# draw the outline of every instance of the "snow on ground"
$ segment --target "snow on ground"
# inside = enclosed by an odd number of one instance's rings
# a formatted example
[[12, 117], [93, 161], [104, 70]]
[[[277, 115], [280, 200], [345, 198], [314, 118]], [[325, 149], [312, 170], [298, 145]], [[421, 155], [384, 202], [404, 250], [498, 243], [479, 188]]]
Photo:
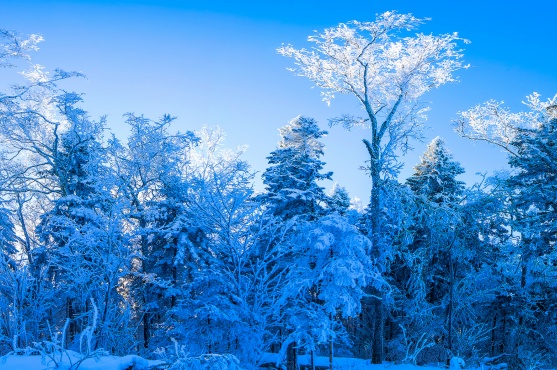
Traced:
[[[130, 355], [125, 357], [109, 356], [102, 357], [97, 361], [94, 359], [87, 359], [79, 366], [78, 370], [146, 370], [155, 366], [164, 363], [162, 361], [148, 360], [138, 356]], [[57, 369], [55, 362], [47, 357], [44, 362], [41, 356], [9, 356], [6, 358], [0, 358], [0, 370], [32, 370], [61, 369], [65, 370], [70, 368], [70, 364], [67, 357]], [[440, 369], [431, 367], [422, 367], [411, 365], [371, 365], [368, 361], [360, 359], [335, 357], [333, 359], [333, 366], [335, 370], [381, 370], [385, 369], [394, 370], [413, 370]], [[328, 357], [320, 356], [315, 357], [315, 366], [328, 366], [329, 362]], [[303, 355], [299, 357], [299, 365], [309, 365], [311, 360], [309, 355]], [[264, 358], [264, 362], [276, 362], [277, 354], [267, 353]], [[71, 356], [72, 363], [76, 363], [77, 357]]]
[[[77, 370], [146, 370], [151, 367], [162, 363], [162, 361], [147, 360], [139, 356], [131, 355], [121, 357], [113, 356], [103, 356], [96, 361], [95, 359], [87, 359], [82, 362]], [[71, 363], [66, 355], [58, 368], [52, 359], [45, 357], [44, 362], [42, 356], [9, 356], [0, 359], [0, 370], [33, 370], [56, 369], [64, 370], [71, 369]], [[73, 364], [76, 363], [77, 357], [70, 355]], [[56, 360], [58, 363], [59, 357]]]
[[[78, 370], [146, 370], [157, 365], [162, 363], [162, 361], [146, 360], [141, 357], [132, 355], [123, 357], [109, 356], [100, 358], [98, 362], [93, 359], [87, 359], [79, 366]], [[413, 370], [440, 369], [429, 367], [420, 367], [412, 365], [370, 365], [368, 361], [359, 359], [335, 357], [333, 361], [334, 369], [351, 370], [381, 370], [385, 369], [394, 370]], [[9, 356], [6, 362], [0, 361], [0, 370], [36, 370], [57, 369], [55, 363], [47, 358], [43, 364], [41, 356]], [[328, 366], [328, 357], [316, 357], [316, 366]], [[300, 365], [310, 365], [310, 360], [309, 356], [299, 356], [299, 361]], [[69, 369], [69, 362], [65, 361], [59, 369]]]
[[[400, 365], [388, 364], [381, 365], [375, 364], [371, 364], [369, 360], [339, 357], [333, 357], [333, 370], [378, 370], [382, 369], [397, 370], [418, 370], [435, 369], [440, 370], [436, 367], [418, 366], [406, 364], [398, 364]], [[315, 356], [315, 366], [329, 367], [329, 358], [325, 356]], [[306, 366], [311, 364], [311, 355], [301, 355], [297, 357], [299, 365]], [[263, 363], [276, 363], [279, 354], [266, 353], [263, 359]]]
[[[59, 353], [54, 360], [48, 357], [43, 358], [40, 356], [17, 356], [13, 355], [5, 357], [0, 357], [0, 370], [44, 370], [57, 369], [64, 370], [75, 369], [70, 363], [75, 364], [79, 358], [78, 354], [72, 351], [67, 351], [60, 362], [61, 357]], [[83, 361], [78, 368], [78, 370], [143, 370], [154, 369], [165, 362], [156, 360], [147, 360], [139, 356], [131, 355], [121, 357], [113, 356], [104, 356], [96, 360], [91, 358]], [[369, 360], [351, 358], [333, 357], [333, 370], [426, 370], [441, 369], [444, 367], [418, 366], [407, 364], [382, 364], [384, 365], [371, 364]], [[315, 366], [324, 367], [329, 367], [329, 358], [325, 356], [315, 356]], [[298, 357], [299, 365], [308, 366], [312, 363], [310, 355], [302, 355]], [[263, 358], [263, 363], [276, 363], [278, 354], [268, 353]], [[461, 359], [454, 358], [451, 365], [451, 370], [462, 369]], [[482, 369], [476, 368], [466, 368], [469, 370], [479, 370], [498, 369], [495, 367], [486, 366]], [[198, 365], [193, 367], [200, 368]], [[57, 368], [56, 363], [60, 365]]]

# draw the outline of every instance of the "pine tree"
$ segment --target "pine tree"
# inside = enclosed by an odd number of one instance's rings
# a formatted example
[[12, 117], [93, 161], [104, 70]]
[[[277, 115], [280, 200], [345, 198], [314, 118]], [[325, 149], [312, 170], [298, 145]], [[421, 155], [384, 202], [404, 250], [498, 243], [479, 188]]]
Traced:
[[[49, 267], [53, 287], [61, 304], [67, 310], [63, 316], [71, 319], [67, 339], [69, 344], [83, 328], [84, 314], [90, 310], [92, 298], [101, 311], [100, 325], [105, 343], [113, 338], [107, 331], [108, 325], [104, 325], [110, 316], [116, 312], [112, 309], [118, 306], [117, 290], [121, 277], [131, 260], [123, 247], [123, 237], [117, 214], [113, 209], [115, 202], [111, 194], [111, 171], [108, 169], [101, 142], [97, 139], [102, 138], [104, 123], [90, 121], [86, 112], [75, 106], [82, 99], [75, 94], [64, 94], [57, 98], [57, 109], [68, 121], [67, 129], [56, 135], [58, 142], [52, 145], [57, 148], [50, 171], [50, 176], [58, 182], [57, 187], [59, 197], [53, 200], [52, 208], [42, 216], [36, 232], [43, 246], [33, 252], [38, 256], [35, 260], [36, 264]], [[116, 323], [112, 322], [112, 330], [118, 331]]]
[[443, 139], [437, 137], [428, 145], [427, 149], [421, 158], [421, 162], [414, 167], [415, 172], [411, 177], [407, 179], [407, 183], [415, 194], [425, 195], [430, 201], [447, 204], [455, 202], [462, 193], [464, 186], [463, 182], [456, 180], [456, 176], [463, 174], [464, 170], [458, 162], [451, 161], [452, 157], [449, 151], [445, 148]]
[[[312, 221], [325, 214], [325, 208], [327, 198], [323, 188], [318, 185], [317, 181], [327, 179], [331, 180], [332, 172], [321, 174], [324, 164], [320, 159], [323, 154], [324, 145], [318, 140], [328, 132], [320, 130], [314, 119], [298, 116], [292, 120], [289, 124], [280, 130], [281, 139], [278, 144], [278, 148], [267, 157], [270, 166], [266, 170], [262, 176], [267, 192], [256, 197], [256, 199], [271, 209], [273, 215], [286, 220], [298, 217], [308, 221]], [[297, 366], [297, 357], [296, 342], [290, 342], [287, 347], [287, 368], [294, 370]], [[291, 334], [292, 328], [286, 330]], [[289, 258], [296, 258], [294, 255]]]
[[351, 201], [348, 192], [345, 187], [343, 187], [335, 183], [333, 187], [328, 195], [327, 203], [330, 210], [334, 212], [337, 212], [341, 215], [345, 215], [351, 205]]
[[444, 141], [437, 136], [428, 146], [419, 164], [414, 167], [415, 173], [407, 180], [407, 184], [424, 205], [422, 215], [417, 219], [414, 228], [414, 242], [408, 247], [406, 261], [413, 261], [402, 265], [402, 270], [406, 270], [401, 285], [412, 281], [412, 287], [415, 291], [414, 297], [410, 297], [411, 304], [406, 304], [408, 319], [407, 324], [416, 325], [410, 329], [419, 333], [425, 330], [437, 335], [445, 331], [447, 349], [450, 353], [454, 348], [452, 341], [452, 333], [454, 314], [454, 289], [456, 276], [455, 270], [459, 271], [458, 277], [463, 278], [465, 269], [455, 267], [457, 250], [467, 236], [459, 232], [465, 229], [463, 216], [460, 200], [464, 190], [464, 183], [455, 178], [465, 171], [458, 162], [452, 161], [452, 154], [445, 148]]
[[144, 284], [145, 294], [151, 308], [148, 314], [148, 325], [155, 329], [152, 335], [150, 347], [155, 348], [169, 344], [168, 329], [172, 321], [173, 310], [177, 305], [182, 296], [183, 291], [180, 286], [191, 282], [193, 271], [198, 271], [199, 266], [194, 262], [195, 251], [205, 238], [204, 230], [200, 227], [191, 211], [187, 206], [188, 201], [184, 181], [177, 176], [172, 180], [167, 178], [160, 192], [160, 199], [149, 205], [149, 209], [147, 213], [148, 225], [145, 230], [149, 240], [147, 247], [148, 254], [143, 256], [145, 272], [154, 277], [148, 284]]
[[15, 244], [16, 244], [16, 237], [13, 223], [10, 217], [10, 213], [8, 209], [0, 207], [0, 263], [5, 263], [9, 266], [13, 268], [15, 267], [15, 263], [14, 258], [17, 251]]
[[[167, 308], [169, 302], [164, 296], [168, 292], [171, 296], [175, 291], [171, 292], [174, 272], [170, 266], [177, 261], [170, 261], [168, 257], [178, 252], [183, 246], [176, 246], [176, 237], [181, 241], [185, 241], [180, 234], [188, 222], [184, 208], [180, 203], [185, 201], [187, 187], [184, 181], [184, 173], [190, 150], [199, 140], [191, 130], [184, 133], [170, 133], [169, 128], [175, 117], [165, 114], [158, 122], [130, 113], [125, 115], [131, 130], [126, 149], [115, 140], [112, 150], [114, 159], [118, 164], [121, 196], [128, 201], [128, 220], [133, 226], [132, 237], [136, 251], [140, 257], [133, 284], [133, 298], [142, 311], [142, 336], [144, 348], [148, 348], [153, 334], [153, 328], [158, 322], [161, 312]], [[178, 230], [164, 230], [172, 225], [178, 227]], [[162, 272], [164, 276], [158, 276]]]
[[551, 275], [557, 271], [557, 212], [557, 118], [549, 116], [534, 129], [519, 129], [517, 137], [511, 144], [517, 155], [510, 158], [509, 165], [517, 171], [506, 182], [510, 192], [510, 206], [513, 216], [511, 223], [513, 230], [519, 233], [520, 239], [516, 253], [520, 256], [520, 265], [516, 299], [521, 302], [514, 314], [518, 322], [516, 327], [517, 333], [515, 337], [514, 348], [508, 348], [515, 353], [517, 363], [523, 357], [522, 352], [536, 349], [544, 352], [549, 356], [556, 356], [553, 344], [557, 339], [555, 331], [557, 286], [552, 280]]
[[556, 209], [557, 195], [557, 118], [553, 118], [546, 123], [542, 123], [537, 129], [521, 129], [517, 138], [512, 144], [516, 149], [518, 155], [510, 158], [509, 163], [511, 167], [519, 170], [516, 174], [508, 179], [508, 185], [518, 193], [512, 199], [513, 206], [520, 210], [520, 215], [515, 223], [520, 229], [524, 240], [529, 245], [528, 250], [535, 255], [541, 255], [552, 251], [552, 246], [557, 240], [557, 213]]
[[332, 172], [321, 173], [325, 163], [319, 159], [323, 154], [324, 145], [318, 140], [328, 133], [325, 131], [321, 131], [314, 119], [298, 116], [292, 120], [289, 124], [280, 130], [281, 139], [278, 144], [278, 148], [267, 158], [270, 165], [262, 176], [263, 182], [266, 186], [266, 193], [259, 195], [257, 199], [267, 205], [273, 210], [273, 214], [288, 219], [297, 216], [303, 216], [311, 219], [323, 213], [323, 208], [326, 198], [323, 188], [316, 183], [320, 180], [331, 179]]

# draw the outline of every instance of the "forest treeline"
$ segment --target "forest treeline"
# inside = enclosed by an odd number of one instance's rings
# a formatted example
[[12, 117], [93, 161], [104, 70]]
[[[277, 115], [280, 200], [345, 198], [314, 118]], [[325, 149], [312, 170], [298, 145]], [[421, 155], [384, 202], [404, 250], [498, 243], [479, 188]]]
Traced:
[[[453, 124], [459, 136], [496, 145], [508, 153], [509, 171], [482, 176], [482, 181], [470, 187], [457, 179], [465, 171], [438, 136], [428, 146], [409, 179], [399, 180], [400, 158], [422, 134], [427, 108], [420, 99], [428, 91], [455, 80], [454, 72], [464, 67], [458, 34], [402, 36], [424, 22], [409, 15], [386, 12], [372, 22], [344, 23], [310, 37], [311, 50], [284, 46], [277, 52], [296, 61], [295, 73], [313, 81], [329, 104], [336, 94], [349, 94], [362, 106], [363, 117], [346, 115], [328, 120], [330, 125], [367, 127], [364, 144], [370, 156], [363, 167], [373, 184], [369, 202], [364, 208], [338, 183], [327, 194], [319, 181], [335, 179], [333, 173], [324, 171], [326, 153], [320, 139], [327, 134], [312, 117], [298, 116], [280, 130], [280, 139], [262, 175], [265, 192], [254, 191], [255, 173], [242, 157], [243, 149], [223, 149], [224, 133], [217, 127], [179, 133], [170, 128], [174, 118], [168, 114], [156, 121], [131, 113], [125, 115], [130, 134], [126, 142], [107, 134], [107, 119], [93, 120], [83, 108], [82, 95], [62, 90], [63, 80], [80, 77], [79, 73], [57, 70], [49, 74], [36, 64], [24, 73], [27, 84], [9, 86], [0, 96], [0, 352], [29, 353], [54, 345], [79, 351], [86, 345], [118, 355], [134, 353], [151, 357], [173, 351], [190, 354], [234, 354], [245, 369], [261, 365], [264, 353], [275, 352], [288, 370], [296, 370], [298, 354], [343, 356], [419, 364], [444, 363], [454, 355], [476, 365], [490, 357], [493, 363], [507, 363], [511, 369], [531, 369], [557, 365], [557, 109], [557, 97], [543, 102], [537, 93], [527, 97], [525, 112], [516, 113], [494, 100], [459, 113]], [[28, 58], [42, 38], [0, 29], [0, 66], [8, 68]]]

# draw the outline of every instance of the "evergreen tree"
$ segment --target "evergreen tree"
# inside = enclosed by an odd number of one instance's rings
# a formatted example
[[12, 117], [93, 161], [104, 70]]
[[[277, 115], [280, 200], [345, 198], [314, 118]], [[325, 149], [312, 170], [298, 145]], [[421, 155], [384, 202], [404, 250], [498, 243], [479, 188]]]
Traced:
[[292, 120], [289, 124], [280, 130], [281, 139], [278, 144], [278, 148], [267, 157], [270, 165], [262, 176], [267, 192], [257, 197], [257, 199], [271, 208], [274, 215], [281, 216], [284, 220], [297, 216], [304, 216], [311, 219], [324, 212], [323, 208], [326, 198], [323, 188], [318, 185], [317, 181], [327, 179], [331, 180], [332, 172], [321, 173], [325, 163], [319, 159], [323, 154], [324, 145], [318, 140], [327, 134], [326, 130], [321, 132], [314, 119], [298, 116]]
[[537, 256], [552, 252], [554, 244], [557, 240], [557, 151], [557, 118], [552, 118], [548, 122], [540, 124], [537, 129], [520, 129], [517, 138], [512, 144], [518, 155], [510, 158], [509, 163], [511, 167], [517, 169], [517, 173], [508, 179], [508, 185], [517, 193], [512, 199], [513, 206], [521, 212], [515, 223], [519, 228], [529, 253]]
[[327, 203], [330, 210], [334, 212], [336, 211], [341, 215], [345, 215], [351, 205], [351, 201], [348, 192], [345, 187], [343, 187], [335, 183], [333, 187], [328, 195]]
[[[48, 267], [50, 274], [50, 281], [59, 301], [55, 303], [66, 308], [63, 317], [71, 320], [67, 338], [69, 345], [77, 334], [85, 329], [85, 314], [90, 311], [92, 298], [100, 311], [99, 328], [101, 336], [98, 344], [116, 351], [131, 343], [131, 332], [126, 328], [119, 327], [118, 319], [122, 301], [117, 291], [131, 263], [130, 251], [126, 247], [117, 202], [111, 195], [114, 179], [107, 163], [102, 145], [98, 139], [103, 136], [104, 122], [91, 122], [86, 112], [76, 106], [82, 99], [75, 94], [63, 94], [56, 99], [56, 106], [59, 112], [67, 121], [67, 129], [57, 135], [53, 147], [57, 148], [50, 171], [51, 179], [56, 179], [59, 197], [53, 200], [52, 209], [42, 215], [36, 232], [42, 246], [34, 251], [36, 268]], [[124, 332], [129, 333], [128, 337], [124, 339]]]
[[427, 149], [421, 158], [421, 162], [414, 167], [415, 173], [407, 179], [407, 183], [416, 195], [424, 195], [431, 201], [438, 203], [450, 204], [458, 201], [458, 196], [461, 195], [464, 188], [464, 183], [456, 179], [456, 176], [464, 173], [464, 169], [460, 165], [460, 163], [452, 161], [452, 156], [449, 151], [445, 148], [443, 139], [437, 137], [428, 145]]
[[[102, 172], [98, 169], [99, 164], [100, 145], [95, 138], [102, 134], [102, 124], [96, 125], [89, 120], [85, 112], [75, 106], [81, 99], [76, 94], [66, 94], [57, 98], [57, 110], [66, 117], [70, 123], [67, 131], [61, 134], [54, 145], [58, 149], [49, 173], [52, 178], [56, 179], [59, 196], [53, 203], [53, 208], [41, 216], [41, 221], [37, 228], [37, 233], [44, 247], [35, 249], [35, 253], [39, 256], [36, 260], [39, 264], [49, 265], [56, 289], [62, 290], [60, 296], [67, 308], [67, 317], [71, 320], [69, 330], [69, 341], [81, 330], [75, 319], [80, 313], [85, 312], [90, 298], [91, 269], [84, 266], [92, 260], [87, 260], [93, 244], [100, 244], [99, 235], [102, 222], [97, 213], [100, 204], [97, 189], [98, 175]], [[76, 264], [82, 267], [77, 270], [73, 270]]]
[[14, 225], [10, 217], [10, 213], [8, 209], [0, 207], [0, 263], [5, 263], [12, 267], [15, 267], [15, 263], [14, 258], [17, 251], [15, 244], [16, 242], [16, 236], [14, 230]]
[[516, 138], [511, 144], [516, 154], [510, 158], [509, 165], [517, 171], [506, 181], [510, 195], [510, 206], [512, 217], [511, 225], [520, 237], [515, 255], [520, 256], [520, 275], [517, 281], [517, 299], [520, 303], [513, 314], [517, 319], [515, 335], [514, 348], [507, 348], [515, 355], [518, 367], [525, 352], [536, 350], [544, 352], [547, 357], [557, 358], [554, 345], [557, 341], [555, 334], [556, 310], [557, 287], [552, 278], [557, 271], [557, 200], [557, 118], [549, 116], [534, 129], [519, 129]]
[[[455, 178], [465, 172], [458, 162], [452, 161], [452, 156], [446, 148], [442, 139], [437, 136], [428, 146], [419, 164], [414, 167], [415, 173], [406, 181], [416, 198], [416, 202], [421, 203], [421, 211], [417, 213], [413, 226], [414, 240], [403, 253], [404, 258], [397, 260], [392, 270], [398, 272], [395, 282], [401, 292], [407, 289], [399, 284], [410, 285], [411, 296], [401, 296], [403, 310], [400, 322], [412, 332], [419, 334], [425, 332], [437, 337], [436, 341], [444, 345], [450, 356], [454, 348], [452, 341], [453, 334], [455, 301], [454, 294], [455, 279], [466, 277], [465, 268], [455, 266], [460, 247], [469, 236], [460, 231], [468, 230], [460, 202], [464, 189], [464, 183]], [[447, 337], [447, 343], [440, 338]], [[458, 258], [460, 264], [465, 260]]]
[[[323, 154], [324, 145], [318, 140], [327, 134], [326, 130], [322, 132], [314, 119], [298, 116], [292, 120], [289, 124], [280, 130], [281, 139], [278, 144], [278, 148], [267, 157], [270, 166], [266, 170], [262, 176], [267, 192], [256, 197], [260, 202], [269, 207], [274, 216], [287, 220], [298, 217], [308, 221], [313, 221], [325, 213], [327, 198], [323, 188], [318, 185], [317, 181], [327, 179], [331, 180], [332, 172], [321, 174], [324, 164], [320, 159]], [[287, 368], [294, 370], [297, 366], [297, 343], [289, 342], [287, 338], [291, 336], [293, 328], [287, 326], [285, 339], [287, 360]], [[296, 248], [292, 247], [292, 253], [289, 257], [291, 261], [296, 258]]]
[[[165, 114], [160, 120], [155, 121], [129, 113], [126, 117], [131, 130], [126, 149], [114, 140], [112, 147], [112, 155], [118, 166], [119, 187], [122, 197], [128, 201], [127, 217], [132, 227], [132, 242], [139, 259], [136, 268], [132, 295], [137, 305], [141, 307], [142, 337], [144, 348], [148, 348], [154, 332], [152, 328], [160, 322], [162, 312], [172, 305], [172, 297], [176, 292], [173, 285], [175, 272], [171, 266], [182, 258], [178, 254], [179, 249], [184, 251], [182, 243], [187, 243], [184, 233], [189, 223], [183, 204], [186, 198], [187, 185], [184, 180], [190, 150], [199, 140], [192, 131], [169, 133], [169, 127], [175, 118]], [[171, 255], [176, 255], [178, 260], [172, 260]], [[178, 229], [168, 230], [170, 226]]]

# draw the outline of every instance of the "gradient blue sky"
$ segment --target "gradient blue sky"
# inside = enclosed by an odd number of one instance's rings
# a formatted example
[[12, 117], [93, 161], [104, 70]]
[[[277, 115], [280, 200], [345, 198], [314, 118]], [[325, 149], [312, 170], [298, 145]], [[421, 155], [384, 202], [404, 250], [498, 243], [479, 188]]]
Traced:
[[[557, 93], [557, 29], [555, 25], [557, 1], [311, 1], [268, 0], [264, 1], [12, 1], [0, 0], [0, 28], [16, 29], [23, 33], [41, 33], [46, 40], [34, 54], [35, 62], [50, 68], [82, 71], [88, 78], [66, 83], [63, 88], [85, 93], [85, 108], [95, 117], [108, 114], [110, 129], [123, 139], [128, 133], [121, 114], [133, 112], [155, 119], [167, 112], [178, 117], [174, 127], [181, 131], [198, 129], [205, 125], [222, 127], [227, 134], [227, 146], [249, 145], [245, 157], [256, 171], [263, 171], [267, 164], [265, 157], [274, 149], [279, 138], [277, 129], [299, 114], [316, 118], [325, 129], [327, 119], [343, 113], [359, 114], [357, 102], [350, 95], [335, 99], [329, 108], [321, 99], [319, 90], [311, 88], [311, 82], [286, 70], [294, 61], [277, 55], [276, 50], [282, 43], [290, 43], [297, 47], [308, 47], [306, 40], [312, 32], [352, 20], [371, 21], [377, 13], [392, 10], [432, 18], [419, 31], [436, 34], [456, 32], [473, 42], [465, 47], [465, 59], [473, 68], [459, 72], [460, 82], [442, 87], [424, 97], [430, 104], [428, 140], [441, 135], [456, 158], [468, 172], [461, 178], [469, 184], [477, 180], [476, 172], [488, 172], [505, 167], [505, 155], [495, 148], [461, 139], [452, 130], [450, 122], [459, 111], [490, 99], [503, 100], [516, 110], [520, 109], [525, 96], [535, 91], [547, 98]], [[327, 170], [334, 172], [334, 179], [366, 203], [369, 198], [370, 179], [358, 168], [367, 157], [361, 140], [370, 134], [365, 130], [344, 131], [339, 127], [333, 127], [325, 139]], [[409, 176], [427, 143], [416, 143], [414, 152], [404, 158], [406, 165], [401, 175], [401, 181]], [[0, 73], [0, 89], [13, 79], [14, 70]], [[331, 188], [332, 181], [322, 185]]]

